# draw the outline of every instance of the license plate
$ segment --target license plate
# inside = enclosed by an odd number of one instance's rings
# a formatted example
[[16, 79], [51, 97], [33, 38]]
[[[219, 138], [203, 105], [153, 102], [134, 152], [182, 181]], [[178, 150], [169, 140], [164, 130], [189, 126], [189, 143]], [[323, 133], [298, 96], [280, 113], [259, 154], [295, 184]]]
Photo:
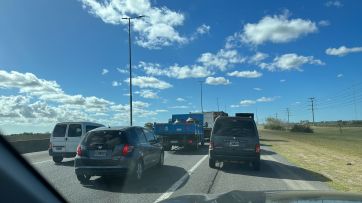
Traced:
[[239, 147], [239, 142], [230, 142], [230, 146], [235, 147]]
[[178, 143], [178, 141], [170, 141], [170, 143], [174, 143], [172, 144], [177, 143]]
[[62, 147], [55, 147], [56, 150], [62, 150]]
[[98, 150], [94, 152], [94, 156], [101, 157], [105, 157], [106, 155], [106, 150]]

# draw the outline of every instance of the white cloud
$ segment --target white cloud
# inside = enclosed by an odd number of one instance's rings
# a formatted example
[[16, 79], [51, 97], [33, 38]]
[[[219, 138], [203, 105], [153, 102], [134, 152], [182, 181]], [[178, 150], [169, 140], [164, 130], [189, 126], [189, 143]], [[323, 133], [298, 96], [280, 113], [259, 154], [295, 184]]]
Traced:
[[[172, 86], [171, 84], [164, 81], [158, 79], [154, 77], [142, 76], [138, 76], [133, 78], [132, 79], [132, 84], [141, 88], [147, 88], [164, 89], [171, 88]], [[129, 78], [125, 80], [124, 81], [124, 82], [129, 83]]]
[[285, 79], [281, 79], [280, 82], [283, 83], [287, 81]]
[[224, 71], [229, 68], [236, 64], [240, 64], [244, 62], [245, 62], [245, 58], [241, 56], [240, 55], [237, 51], [238, 50], [229, 50], [221, 49], [215, 54], [213, 54], [209, 52], [204, 53], [198, 58], [198, 62], [202, 63], [204, 66], [209, 67], [214, 67], [218, 68], [222, 71]]
[[262, 73], [259, 72], [255, 70], [253, 71], [234, 71], [226, 74], [229, 76], [239, 77], [244, 78], [258, 78], [262, 76]]
[[205, 83], [211, 85], [227, 85], [231, 83], [228, 79], [226, 79], [223, 77], [207, 77]]
[[189, 40], [192, 41], [196, 39], [205, 34], [208, 34], [210, 32], [210, 28], [211, 28], [209, 25], [203, 24], [201, 25], [200, 25], [192, 35]]
[[276, 97], [261, 97], [255, 100], [248, 99], [242, 100], [240, 101], [239, 105], [232, 105], [229, 107], [236, 108], [242, 106], [248, 106], [258, 103], [263, 103], [272, 102], [281, 97], [277, 96], [274, 96]]
[[128, 73], [130, 72], [126, 69], [118, 68], [116, 68], [119, 73], [124, 74]]
[[109, 72], [108, 69], [102, 69], [102, 73], [100, 74], [104, 75], [108, 73]]
[[321, 65], [325, 65], [325, 63], [318, 59], [316, 59], [312, 56], [304, 56], [298, 55], [294, 53], [288, 53], [274, 58], [273, 63], [269, 64], [265, 63], [261, 63], [259, 66], [263, 69], [266, 69], [270, 71], [275, 71], [279, 70], [280, 71], [297, 70], [302, 71], [301, 66], [305, 64]]
[[240, 105], [230, 105], [231, 108], [236, 108], [240, 107]]
[[362, 47], [357, 47], [347, 48], [346, 46], [342, 46], [338, 48], [330, 48], [326, 49], [326, 52], [324, 52], [328, 55], [338, 56], [341, 57], [346, 55], [352, 53], [362, 52]]
[[140, 90], [139, 94], [140, 94], [141, 97], [149, 99], [155, 99], [159, 98], [158, 94], [157, 93], [153, 91], [148, 89], [143, 89], [145, 90]]
[[340, 78], [344, 76], [343, 74], [339, 74], [338, 73], [337, 78]]
[[254, 53], [256, 54], [254, 55], [249, 59], [249, 63], [251, 63], [258, 64], [269, 56], [270, 55], [260, 52], [256, 52], [258, 53]]
[[146, 74], [150, 75], [159, 76], [166, 76], [172, 78], [182, 79], [191, 78], [201, 78], [209, 76], [214, 74], [207, 68], [207, 67], [195, 65], [190, 66], [186, 65], [184, 66], [180, 66], [177, 64], [171, 66], [167, 68], [162, 69], [160, 65], [161, 64], [153, 63], [146, 63], [141, 61], [138, 67], [142, 67], [146, 73]]
[[180, 97], [176, 99], [176, 101], [180, 102], [184, 102], [187, 101], [183, 98], [180, 98]]
[[116, 81], [112, 81], [112, 86], [114, 87], [121, 86], [121, 82]]
[[279, 97], [262, 97], [256, 100], [258, 102], [271, 102], [278, 98]]
[[262, 89], [257, 87], [254, 87], [256, 88], [252, 88], [257, 91], [262, 91]]
[[183, 14], [178, 12], [173, 11], [166, 7], [152, 7], [150, 0], [109, 0], [100, 2], [96, 0], [81, 0], [83, 4], [83, 8], [87, 10], [91, 14], [101, 19], [106, 23], [117, 25], [120, 24], [125, 25], [129, 24], [127, 20], [123, 20], [122, 17], [133, 16], [146, 15], [146, 17], [132, 21], [132, 29], [139, 34], [136, 37], [136, 43], [140, 46], [152, 49], [156, 49], [165, 46], [169, 46], [175, 43], [180, 44], [187, 43], [188, 39], [180, 35], [179, 31], [176, 31], [176, 27], [183, 25], [185, 18]]
[[191, 107], [188, 106], [183, 105], [179, 106], [172, 106], [168, 108], [175, 109], [186, 109]]
[[256, 101], [252, 100], [241, 100], [240, 103], [241, 106], [248, 106], [256, 103]]
[[329, 26], [330, 24], [331, 23], [327, 20], [322, 20], [318, 22], [318, 25], [323, 26]]
[[255, 45], [259, 45], [267, 42], [280, 43], [286, 43], [311, 33], [317, 32], [318, 29], [315, 23], [309, 20], [299, 19], [301, 18], [293, 19], [288, 20], [288, 13], [282, 15], [266, 16], [257, 23], [249, 23], [244, 25], [242, 34], [239, 35], [241, 41], [247, 43]]
[[158, 110], [154, 110], [159, 113], [164, 113], [169, 111], [165, 109], [156, 109]]
[[336, 7], [338, 8], [343, 6], [343, 5], [340, 1], [336, 0], [332, 1], [334, 0], [330, 1], [327, 1], [325, 4], [326, 7], [333, 7], [331, 6]]
[[[55, 81], [49, 81], [39, 78], [31, 73], [22, 73], [14, 71], [8, 72], [0, 69], [0, 89], [12, 89], [19, 90], [19, 95], [13, 96], [0, 96], [0, 117], [5, 118], [0, 120], [0, 124], [11, 124], [18, 123], [36, 125], [52, 125], [56, 122], [65, 121], [88, 120], [102, 123], [103, 122], [118, 124], [120, 122], [127, 121], [129, 112], [127, 112], [128, 105], [117, 104], [111, 101], [93, 96], [73, 95], [66, 94]], [[158, 112], [147, 110], [149, 104], [144, 102], [136, 101], [134, 104], [135, 117], [141, 117], [145, 115], [154, 115]], [[121, 108], [125, 120], [118, 120], [115, 122], [112, 118], [114, 113], [113, 109]], [[107, 115], [105, 119], [97, 117], [97, 115]]]

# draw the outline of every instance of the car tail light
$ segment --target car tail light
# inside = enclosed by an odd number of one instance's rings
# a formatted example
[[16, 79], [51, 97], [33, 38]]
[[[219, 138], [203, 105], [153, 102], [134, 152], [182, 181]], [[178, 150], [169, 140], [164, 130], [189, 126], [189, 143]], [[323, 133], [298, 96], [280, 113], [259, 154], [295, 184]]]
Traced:
[[188, 143], [191, 144], [192, 144], [193, 141], [192, 140], [188, 140]]
[[82, 156], [83, 152], [82, 151], [81, 145], [78, 145], [76, 152], [78, 156]]
[[260, 153], [260, 144], [256, 144], [255, 148], [255, 152], [258, 153]]
[[214, 146], [214, 142], [210, 141], [209, 145], [209, 149], [212, 150], [213, 150]]
[[129, 153], [133, 151], [134, 146], [131, 146], [127, 144], [126, 143], [123, 147], [122, 151], [122, 155], [125, 156]]

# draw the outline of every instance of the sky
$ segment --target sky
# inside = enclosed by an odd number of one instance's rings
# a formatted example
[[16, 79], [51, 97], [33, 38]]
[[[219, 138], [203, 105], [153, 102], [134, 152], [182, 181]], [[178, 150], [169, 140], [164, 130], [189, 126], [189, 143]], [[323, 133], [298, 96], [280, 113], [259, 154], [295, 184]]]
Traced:
[[203, 90], [203, 111], [223, 110], [232, 115], [237, 112], [254, 112], [259, 123], [264, 122], [266, 117], [275, 117], [287, 121], [289, 112], [290, 121], [312, 120], [311, 106], [313, 100], [316, 121], [362, 119], [362, 37], [361, 1], [326, 0], [322, 1], [245, 1], [231, 0], [226, 2], [203, 0], [190, 1], [176, 0], [171, 1], [159, 0], [85, 0], [71, 1], [37, 0], [31, 1], [1, 0], [0, 8], [0, 128], [5, 134], [25, 132], [49, 132], [57, 122], [87, 120], [109, 125], [127, 125], [129, 120], [128, 21], [121, 18], [144, 15], [144, 18], [131, 20], [134, 124], [139, 125], [149, 122], [165, 122], [175, 113], [201, 112], [200, 91], [201, 83]]

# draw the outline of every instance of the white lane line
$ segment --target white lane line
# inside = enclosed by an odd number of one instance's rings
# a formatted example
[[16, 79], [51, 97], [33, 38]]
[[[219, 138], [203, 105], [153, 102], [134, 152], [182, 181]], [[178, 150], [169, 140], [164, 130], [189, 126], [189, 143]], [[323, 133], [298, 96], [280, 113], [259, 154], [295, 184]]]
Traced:
[[176, 182], [164, 193], [155, 201], [155, 203], [158, 202], [162, 201], [170, 197], [182, 184], [186, 181], [188, 177], [192, 175], [192, 174], [201, 164], [208, 156], [209, 155], [206, 155], [200, 159], [191, 169], [187, 171], [187, 173], [183, 176]]
[[45, 161], [34, 162], [30, 163], [34, 165], [44, 163], [52, 161], [50, 160], [43, 160]]

